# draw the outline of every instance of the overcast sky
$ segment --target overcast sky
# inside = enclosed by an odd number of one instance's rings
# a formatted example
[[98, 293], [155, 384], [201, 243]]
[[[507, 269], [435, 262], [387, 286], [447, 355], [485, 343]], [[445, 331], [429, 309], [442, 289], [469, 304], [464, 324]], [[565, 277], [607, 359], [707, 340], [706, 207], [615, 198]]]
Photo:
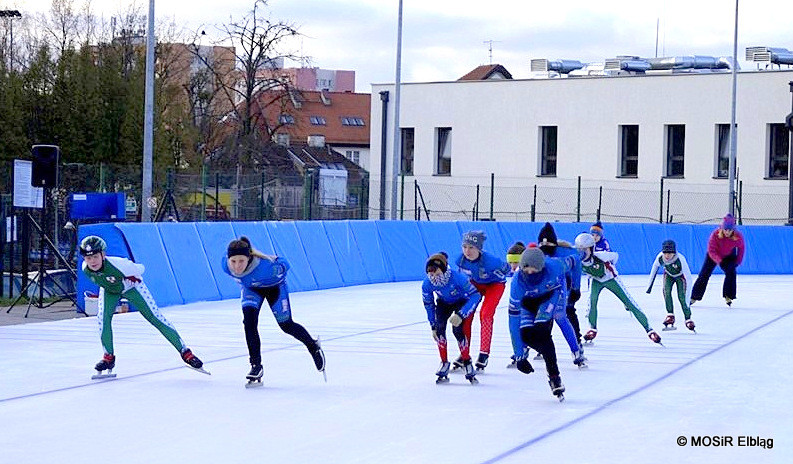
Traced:
[[[522, 0], [403, 0], [402, 82], [455, 80], [477, 66], [491, 62], [488, 41], [492, 41], [492, 63], [502, 64], [517, 78], [528, 77], [530, 58], [564, 59], [595, 62], [620, 55], [655, 56], [662, 56], [696, 55], [731, 56], [733, 52], [735, 2], [728, 0], [660, 0], [653, 2], [630, 0], [569, 0], [545, 2]], [[319, 68], [355, 70], [357, 92], [370, 92], [370, 83], [395, 82], [398, 0], [270, 0], [268, 9], [272, 19], [294, 23], [305, 37], [295, 47], [311, 58], [311, 65]], [[793, 49], [793, 29], [790, 22], [789, 0], [745, 0], [740, 2], [738, 56], [742, 61], [747, 46], [767, 46]], [[228, 23], [231, 16], [237, 20], [252, 9], [254, 0], [157, 0], [155, 14], [158, 20], [173, 19], [182, 26], [192, 29], [204, 28], [211, 37], [215, 33], [212, 24]], [[18, 7], [23, 13], [48, 11], [51, 0], [0, 0], [0, 8]], [[106, 17], [123, 10], [130, 0], [93, 0], [93, 11]], [[149, 0], [138, 0], [138, 4], [147, 12]], [[754, 64], [742, 63], [743, 69], [754, 68]], [[77, 6], [84, 0], [74, 0]]]

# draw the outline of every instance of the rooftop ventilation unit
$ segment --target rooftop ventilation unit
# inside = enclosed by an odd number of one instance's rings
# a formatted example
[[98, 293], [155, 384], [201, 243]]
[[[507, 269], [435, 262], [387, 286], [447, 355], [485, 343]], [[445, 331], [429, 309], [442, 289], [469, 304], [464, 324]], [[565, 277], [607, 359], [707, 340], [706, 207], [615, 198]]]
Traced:
[[575, 70], [583, 68], [584, 66], [580, 61], [574, 60], [558, 60], [536, 59], [532, 59], [530, 62], [530, 72], [556, 72], [562, 74], [567, 74]]
[[793, 52], [783, 48], [769, 47], [748, 47], [746, 50], [746, 61], [763, 62], [768, 62], [779, 65], [784, 64], [789, 65], [793, 64]]

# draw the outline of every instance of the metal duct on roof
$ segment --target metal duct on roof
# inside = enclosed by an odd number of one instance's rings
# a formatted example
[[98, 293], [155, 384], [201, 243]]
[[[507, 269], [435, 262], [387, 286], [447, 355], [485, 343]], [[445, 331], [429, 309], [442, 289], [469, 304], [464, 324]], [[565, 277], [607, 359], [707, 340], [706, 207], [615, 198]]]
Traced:
[[691, 69], [724, 69], [729, 68], [729, 64], [724, 60], [709, 56], [677, 56], [673, 57], [651, 58], [647, 60], [651, 65], [653, 70], [668, 70]]
[[585, 66], [580, 61], [574, 60], [556, 60], [548, 62], [548, 70], [555, 71], [564, 74], [566, 74], [572, 71], [583, 68]]

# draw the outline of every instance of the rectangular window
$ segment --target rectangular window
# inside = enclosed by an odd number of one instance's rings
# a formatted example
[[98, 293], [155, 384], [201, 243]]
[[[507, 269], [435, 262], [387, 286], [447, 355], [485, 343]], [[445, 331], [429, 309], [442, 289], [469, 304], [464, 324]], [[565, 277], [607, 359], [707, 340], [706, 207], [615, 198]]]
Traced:
[[341, 119], [342, 125], [347, 126], [365, 126], [365, 122], [363, 118], [357, 117], [342, 117]]
[[720, 178], [727, 178], [729, 174], [730, 142], [730, 124], [716, 124], [716, 162], [715, 177]]
[[320, 116], [310, 116], [310, 121], [312, 125], [326, 125], [326, 120], [324, 117]]
[[678, 124], [676, 125], [666, 125], [665, 143], [666, 147], [666, 167], [665, 171], [666, 177], [684, 177], [684, 171], [685, 137], [685, 125]]
[[279, 123], [283, 125], [295, 124], [295, 119], [293, 115], [287, 114], [281, 114], [279, 117]]
[[414, 136], [415, 128], [401, 128], [401, 173], [408, 176], [413, 176], [414, 148]]
[[436, 175], [451, 175], [451, 154], [452, 132], [452, 128], [446, 127], [436, 128]]
[[788, 177], [789, 137], [789, 132], [784, 124], [769, 124], [768, 167], [768, 178], [777, 179], [785, 179]]
[[639, 129], [639, 125], [620, 125], [620, 148], [621, 160], [620, 177], [638, 177], [638, 153]]
[[360, 151], [356, 150], [347, 150], [345, 154], [346, 158], [348, 159], [354, 163], [360, 165]]
[[540, 126], [540, 139], [541, 143], [540, 150], [540, 175], [545, 176], [556, 176], [557, 160], [557, 126]]

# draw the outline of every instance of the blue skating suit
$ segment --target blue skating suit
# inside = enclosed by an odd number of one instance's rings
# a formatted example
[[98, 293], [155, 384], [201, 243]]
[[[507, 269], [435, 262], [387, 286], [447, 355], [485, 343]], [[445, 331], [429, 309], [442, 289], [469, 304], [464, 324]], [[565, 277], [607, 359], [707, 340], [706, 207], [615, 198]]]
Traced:
[[438, 287], [434, 286], [430, 281], [428, 277], [425, 277], [422, 286], [422, 298], [426, 310], [429, 323], [434, 327], [436, 323], [436, 312], [435, 295], [444, 302], [451, 305], [467, 300], [459, 310], [460, 316], [464, 319], [470, 316], [475, 310], [481, 299], [480, 294], [465, 275], [460, 272], [454, 270], [450, 270], [450, 277], [448, 281], [445, 285]]
[[[525, 346], [520, 333], [520, 328], [533, 326], [535, 322], [546, 322], [552, 319], [556, 320], [565, 335], [569, 345], [571, 340], [567, 333], [572, 337], [571, 351], [579, 350], [573, 329], [566, 316], [567, 293], [566, 274], [574, 267], [576, 258], [572, 256], [557, 258], [546, 257], [544, 266], [541, 272], [530, 275], [517, 269], [511, 281], [509, 308], [509, 327], [513, 349], [513, 353], [516, 359], [524, 356]], [[543, 298], [535, 315], [531, 314], [522, 304], [524, 298]], [[562, 326], [566, 320], [567, 330]]]
[[228, 258], [224, 256], [222, 260], [222, 269], [242, 286], [241, 297], [241, 305], [243, 309], [247, 307], [261, 308], [265, 297], [254, 289], [260, 290], [271, 287], [278, 287], [278, 296], [276, 301], [269, 306], [278, 323], [291, 319], [291, 310], [288, 297], [288, 287], [286, 281], [286, 274], [290, 267], [288, 261], [281, 257], [276, 257], [274, 261], [253, 256], [250, 264], [243, 274], [239, 276], [234, 275], [228, 268]]
[[560, 246], [557, 246], [553, 258], [560, 258], [562, 259], [571, 256], [575, 261], [571, 269], [566, 273], [568, 290], [580, 290], [580, 286], [582, 274], [581, 253], [577, 249]]
[[470, 280], [477, 284], [488, 284], [498, 282], [505, 283], [507, 277], [511, 270], [509, 264], [485, 251], [480, 251], [480, 257], [473, 261], [466, 259], [464, 255], [460, 254], [454, 261], [461, 272], [467, 276]]

